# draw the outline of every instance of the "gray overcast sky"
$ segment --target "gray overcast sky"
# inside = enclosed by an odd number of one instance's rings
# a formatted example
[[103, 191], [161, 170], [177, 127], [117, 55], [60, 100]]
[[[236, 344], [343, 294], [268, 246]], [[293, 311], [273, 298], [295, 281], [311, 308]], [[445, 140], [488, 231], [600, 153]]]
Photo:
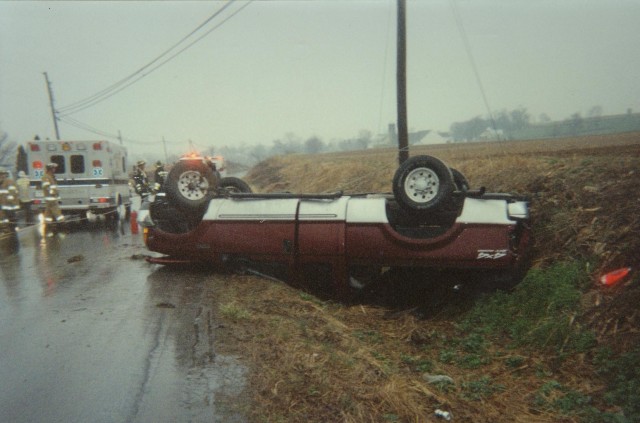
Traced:
[[[121, 92], [70, 117], [112, 135], [121, 131], [124, 138], [158, 146], [165, 136], [173, 153], [185, 148], [189, 139], [197, 145], [269, 144], [289, 131], [304, 139], [316, 135], [326, 141], [355, 137], [361, 129], [384, 132], [396, 119], [395, 87], [396, 1], [331, 1], [264, 1], [252, 3], [183, 53]], [[525, 106], [534, 118], [544, 112], [557, 121], [579, 111], [585, 116], [593, 106], [602, 106], [604, 114], [625, 113], [629, 108], [640, 112], [640, 0], [407, 0], [408, 112], [410, 130], [449, 130], [450, 123], [488, 114], [453, 10], [457, 9], [490, 106], [495, 111]], [[95, 1], [0, 1], [0, 129], [19, 144], [35, 136], [55, 138], [43, 71], [49, 73], [57, 108], [61, 109], [86, 98], [127, 77], [166, 51], [227, 3], [215, 1], [135, 1], [117, 2]], [[97, 139], [104, 138], [60, 121], [61, 139]], [[247, 3], [238, 0], [196, 34], [193, 40]], [[152, 147], [129, 144], [132, 150], [146, 151]]]

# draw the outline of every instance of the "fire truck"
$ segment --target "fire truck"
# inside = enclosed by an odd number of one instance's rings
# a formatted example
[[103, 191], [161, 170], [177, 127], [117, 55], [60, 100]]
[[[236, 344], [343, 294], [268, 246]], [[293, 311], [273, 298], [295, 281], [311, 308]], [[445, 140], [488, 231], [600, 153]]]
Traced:
[[127, 150], [123, 146], [107, 141], [30, 141], [26, 147], [28, 172], [35, 213], [44, 210], [45, 204], [41, 187], [41, 180], [48, 163], [57, 163], [55, 174], [57, 180], [60, 208], [65, 215], [77, 215], [90, 218], [99, 214], [109, 218], [128, 217], [131, 205], [129, 182], [127, 167]]

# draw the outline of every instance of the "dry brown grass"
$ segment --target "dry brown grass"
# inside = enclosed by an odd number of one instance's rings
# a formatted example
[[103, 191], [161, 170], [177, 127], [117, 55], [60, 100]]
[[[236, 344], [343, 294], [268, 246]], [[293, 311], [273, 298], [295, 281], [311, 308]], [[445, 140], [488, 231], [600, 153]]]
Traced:
[[[461, 353], [459, 341], [466, 336], [454, 322], [471, 305], [464, 299], [451, 296], [425, 316], [417, 316], [415, 310], [369, 303], [349, 306], [319, 299], [282, 283], [252, 276], [236, 276], [215, 279], [218, 309], [224, 323], [219, 330], [218, 350], [239, 355], [250, 365], [251, 422], [438, 422], [433, 413], [438, 408], [451, 411], [455, 422], [575, 422], [578, 417], [564, 416], [534, 405], [544, 381], [553, 380], [598, 399], [603, 387], [585, 356], [577, 355], [562, 361], [533, 352], [491, 346], [483, 355], [487, 362], [477, 367], [452, 364], [445, 357], [448, 352]], [[486, 186], [489, 191], [515, 192], [531, 196], [536, 242], [535, 259], [538, 266], [573, 257], [598, 257], [600, 269], [639, 264], [640, 188], [637, 182], [640, 165], [640, 133], [613, 137], [592, 137], [587, 139], [432, 147], [411, 152], [433, 154], [464, 173], [473, 187]], [[372, 150], [368, 152], [273, 158], [251, 170], [246, 179], [259, 191], [323, 192], [342, 190], [349, 192], [389, 191], [397, 160], [393, 151]], [[637, 308], [638, 295], [630, 299], [612, 292], [605, 294], [585, 296], [585, 307], [591, 307], [596, 300], [610, 305], [584, 315], [603, 340], [612, 333], [611, 324], [621, 321], [619, 314]], [[424, 373], [449, 375], [455, 382], [451, 385], [430, 385], [423, 377]], [[617, 329], [625, 336], [633, 329], [628, 320]]]
[[[425, 321], [408, 312], [392, 312], [386, 308], [367, 305], [346, 306], [329, 302], [322, 302], [285, 284], [249, 276], [231, 276], [226, 286], [217, 287], [219, 304], [241, 304], [250, 316], [239, 321], [228, 321], [219, 332], [219, 351], [238, 354], [252, 366], [249, 384], [252, 395], [251, 422], [420, 422], [437, 421], [432, 415], [437, 408], [452, 411], [457, 422], [572, 422], [577, 420], [557, 415], [533, 406], [535, 396], [545, 380], [538, 373], [546, 372], [569, 386], [584, 387], [574, 373], [575, 365], [553, 370], [544, 359], [525, 351], [489, 351], [489, 363], [474, 370], [442, 362], [440, 354], [449, 348], [454, 348], [454, 336], [461, 336], [451, 321], [435, 319]], [[455, 381], [453, 385], [441, 386], [430, 384], [423, 377], [425, 373], [449, 375]], [[502, 388], [474, 393], [468, 386], [486, 377], [490, 378], [491, 386]], [[508, 358], [523, 357], [523, 363], [516, 368], [508, 366]]]

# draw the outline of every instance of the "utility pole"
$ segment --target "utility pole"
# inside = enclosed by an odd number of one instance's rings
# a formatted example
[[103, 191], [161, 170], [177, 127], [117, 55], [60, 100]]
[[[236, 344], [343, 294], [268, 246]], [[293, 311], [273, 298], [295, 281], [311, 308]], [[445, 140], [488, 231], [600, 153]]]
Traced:
[[59, 130], [58, 128], [56, 112], [54, 106], [54, 102], [53, 95], [50, 82], [48, 78], [47, 72], [44, 72], [45, 79], [47, 86], [50, 104], [51, 112], [52, 116], [57, 140], [60, 140]]
[[406, 85], [406, 0], [397, 0], [398, 9], [397, 24], [397, 108], [398, 130], [399, 164], [401, 165], [409, 158], [408, 135], [407, 112]]
[[165, 165], [168, 161], [168, 158], [166, 145], [166, 141], [164, 137], [162, 139], [164, 151], [165, 161]]

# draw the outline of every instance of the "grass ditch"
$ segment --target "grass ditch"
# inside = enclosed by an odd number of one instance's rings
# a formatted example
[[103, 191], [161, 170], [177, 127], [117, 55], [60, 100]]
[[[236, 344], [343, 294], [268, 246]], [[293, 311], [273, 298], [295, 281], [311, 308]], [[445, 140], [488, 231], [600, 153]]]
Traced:
[[[457, 320], [430, 318], [427, 322], [410, 311], [362, 304], [349, 306], [319, 299], [282, 283], [250, 276], [230, 276], [228, 284], [216, 288], [219, 312], [225, 322], [219, 334], [220, 352], [238, 354], [252, 364], [249, 384], [253, 401], [251, 422], [295, 422], [430, 421], [436, 408], [453, 412], [456, 421], [481, 422], [535, 421], [544, 422], [636, 422], [639, 410], [640, 356], [637, 349], [619, 355], [596, 344], [594, 335], [573, 317], [582, 311], [578, 293], [583, 292], [586, 272], [584, 264], [562, 263], [548, 269], [532, 272], [512, 294], [498, 292], [481, 298]], [[523, 298], [535, 297], [535, 311], [522, 307]], [[519, 324], [508, 325], [510, 313]], [[554, 280], [559, 287], [545, 289]], [[446, 317], [448, 305], [443, 305], [442, 315]]]
[[[640, 295], [638, 274], [624, 284], [604, 291], [593, 282], [600, 272], [623, 265], [638, 266], [640, 189], [636, 181], [640, 162], [639, 135], [635, 142], [599, 149], [588, 143], [581, 148], [564, 149], [555, 144], [533, 148], [518, 143], [518, 154], [511, 155], [487, 145], [445, 149], [431, 153], [443, 158], [466, 175], [473, 187], [483, 185], [494, 191], [526, 193], [531, 197], [537, 246], [534, 252], [534, 267], [513, 293], [498, 292], [478, 299], [450, 293], [436, 301], [432, 298], [416, 298], [415, 291], [394, 284], [394, 296], [403, 298], [393, 304], [377, 301], [346, 305], [323, 300], [280, 282], [252, 276], [235, 275], [216, 282], [216, 305], [223, 323], [219, 331], [218, 350], [239, 355], [250, 364], [251, 409], [249, 418], [253, 422], [436, 422], [435, 409], [450, 411], [456, 422], [640, 422], [640, 354], [638, 330]], [[261, 181], [259, 174], [249, 174], [248, 181], [259, 191], [330, 192], [338, 188], [350, 192], [388, 191], [395, 164], [395, 155], [370, 152], [361, 156], [350, 154], [275, 158], [261, 165], [267, 178]], [[344, 170], [357, 156], [359, 161], [352, 175]]]

